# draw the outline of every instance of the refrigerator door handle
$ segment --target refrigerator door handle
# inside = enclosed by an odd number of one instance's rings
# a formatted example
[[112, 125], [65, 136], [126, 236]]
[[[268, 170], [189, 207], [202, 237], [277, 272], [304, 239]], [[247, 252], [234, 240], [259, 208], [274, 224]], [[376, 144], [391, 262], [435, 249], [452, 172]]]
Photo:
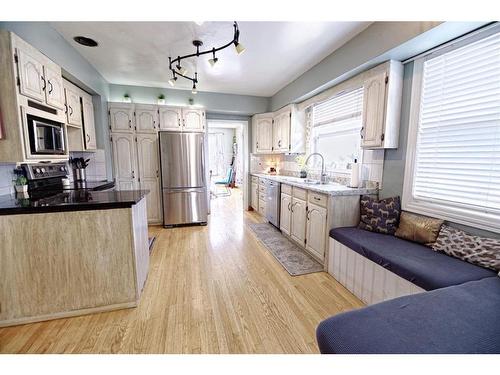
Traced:
[[202, 175], [203, 186], [204, 185], [205, 187], [206, 183], [205, 168], [205, 155], [204, 142], [204, 138], [202, 138], [200, 143], [201, 151], [202, 149], [201, 156]]

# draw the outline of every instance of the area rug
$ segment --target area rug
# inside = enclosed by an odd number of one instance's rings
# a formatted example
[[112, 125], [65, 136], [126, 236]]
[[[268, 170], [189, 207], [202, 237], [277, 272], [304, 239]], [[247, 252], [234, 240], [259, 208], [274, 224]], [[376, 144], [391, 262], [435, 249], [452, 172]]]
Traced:
[[297, 245], [288, 239], [278, 230], [270, 224], [266, 223], [249, 223], [250, 227], [257, 237], [281, 264], [290, 275], [294, 276], [323, 271], [323, 266]]

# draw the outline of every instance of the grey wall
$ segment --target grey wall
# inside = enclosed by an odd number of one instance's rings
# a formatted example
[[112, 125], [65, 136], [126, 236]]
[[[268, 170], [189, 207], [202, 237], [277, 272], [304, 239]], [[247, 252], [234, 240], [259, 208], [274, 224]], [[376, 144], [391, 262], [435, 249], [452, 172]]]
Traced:
[[109, 84], [91, 64], [86, 60], [54, 29], [46, 22], [0, 22], [0, 28], [6, 29], [13, 32], [46, 55], [63, 68], [63, 76], [72, 81], [90, 93], [94, 95], [93, 100], [95, 115], [97, 144], [98, 148], [105, 150], [107, 165], [107, 169], [108, 177], [111, 177], [111, 158], [108, 129], [106, 103], [109, 96]]
[[166, 104], [188, 106], [190, 97], [194, 100], [194, 104], [203, 106], [207, 111], [226, 114], [243, 115], [252, 115], [256, 113], [267, 111], [269, 103], [269, 98], [263, 97], [202, 92], [193, 95], [190, 90], [182, 90], [163, 88], [157, 88], [137, 86], [120, 85], [110, 84], [110, 101], [122, 101], [123, 95], [126, 93], [130, 95], [133, 102], [155, 104], [159, 95], [163, 93], [166, 97]]

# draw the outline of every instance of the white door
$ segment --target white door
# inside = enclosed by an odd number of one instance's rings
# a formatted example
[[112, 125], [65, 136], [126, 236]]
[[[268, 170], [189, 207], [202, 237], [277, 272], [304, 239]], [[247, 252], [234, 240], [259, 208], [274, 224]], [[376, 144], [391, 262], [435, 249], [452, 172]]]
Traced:
[[56, 66], [57, 65], [52, 66], [48, 64], [44, 66], [44, 74], [46, 82], [46, 87], [45, 91], [46, 97], [46, 103], [51, 106], [60, 109], [64, 109], [65, 101], [65, 96], [62, 76], [60, 67]]
[[155, 106], [136, 105], [135, 109], [135, 113], [136, 131], [139, 133], [156, 133], [158, 129], [158, 108]]
[[67, 114], [67, 122], [68, 124], [80, 127], [82, 126], [82, 115], [80, 99], [80, 95], [71, 88], [66, 86], [65, 89], [65, 93], [67, 109], [66, 108]]
[[135, 124], [134, 125], [133, 106], [131, 105], [123, 105], [119, 106], [113, 106], [109, 108], [110, 123], [111, 131], [114, 132], [120, 132], [133, 133]]
[[325, 254], [326, 229], [327, 211], [325, 208], [309, 203], [307, 215], [307, 236], [306, 249], [321, 259], [323, 259]]
[[148, 223], [152, 224], [161, 222], [162, 217], [161, 216], [162, 211], [161, 206], [160, 188], [159, 183], [159, 178], [147, 179], [143, 179], [141, 176], [140, 187], [143, 190], [149, 190], [149, 193], [146, 197], [147, 209], [147, 213]]
[[259, 207], [258, 201], [259, 203], [258, 190], [258, 184], [256, 183], [251, 183], [251, 207], [256, 211], [258, 211]]
[[124, 190], [136, 187], [137, 175], [137, 166], [135, 150], [136, 148], [134, 135], [123, 133], [114, 133], [111, 135], [113, 154], [114, 174], [116, 182], [117, 182], [118, 190]]
[[155, 134], [138, 134], [136, 138], [137, 138], [137, 150], [139, 171], [139, 175], [141, 179], [155, 179], [159, 177], [159, 153], [158, 136]]
[[159, 114], [160, 130], [175, 131], [182, 131], [182, 111], [180, 108], [170, 107], [160, 107]]
[[382, 146], [383, 141], [382, 137], [384, 124], [384, 118], [385, 96], [386, 85], [385, 81], [386, 77], [386, 72], [382, 72], [364, 82], [363, 113], [363, 128], [361, 132], [362, 140], [362, 146], [373, 147]]
[[44, 91], [46, 84], [45, 79], [43, 76], [43, 63], [36, 57], [29, 53], [20, 49], [17, 49], [19, 75], [20, 81], [20, 93], [31, 98], [44, 102], [45, 100], [45, 95]]
[[290, 195], [281, 193], [281, 205], [280, 210], [281, 214], [280, 219], [280, 228], [282, 232], [288, 235], [290, 235], [291, 223], [291, 206], [292, 200]]
[[256, 145], [258, 153], [272, 153], [273, 140], [272, 123], [272, 118], [265, 118], [263, 119], [257, 119], [257, 141]]
[[91, 97], [87, 98], [88, 97], [82, 97], [83, 113], [84, 134], [85, 148], [87, 150], [94, 150], [97, 148], [96, 139], [95, 126], [94, 109], [92, 104]]
[[297, 242], [302, 245], [305, 243], [306, 233], [306, 202], [303, 200], [295, 198], [292, 198], [291, 210], [292, 214], [291, 227], [291, 237]]
[[183, 127], [182, 125], [184, 131], [196, 131], [203, 132], [205, 128], [204, 119], [205, 114], [204, 111], [195, 109], [182, 109], [183, 123]]

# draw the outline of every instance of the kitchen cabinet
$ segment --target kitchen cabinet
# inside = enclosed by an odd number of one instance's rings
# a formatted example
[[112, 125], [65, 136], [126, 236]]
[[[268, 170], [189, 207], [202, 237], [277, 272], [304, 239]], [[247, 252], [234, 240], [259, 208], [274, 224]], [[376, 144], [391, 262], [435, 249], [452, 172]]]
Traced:
[[306, 233], [306, 211], [307, 213], [306, 205], [307, 207], [306, 201], [292, 196], [291, 207], [291, 227], [290, 234], [291, 238], [301, 245], [305, 245]]
[[82, 127], [82, 110], [79, 89], [67, 81], [64, 81], [64, 90], [65, 92], [66, 106], [67, 124], [73, 126]]
[[251, 185], [251, 207], [256, 211], [260, 210], [259, 209], [259, 187], [258, 183], [252, 182]]
[[182, 109], [177, 107], [160, 107], [159, 112], [160, 130], [173, 131], [182, 131]]
[[147, 220], [149, 224], [156, 224], [161, 223], [162, 219], [162, 211], [161, 196], [160, 191], [159, 178], [144, 178], [140, 177], [140, 189], [145, 190], [149, 190], [149, 194], [146, 196], [147, 208]]
[[111, 136], [113, 155], [114, 173], [114, 177], [116, 181], [117, 190], [126, 190], [135, 189], [137, 185], [137, 163], [136, 152], [135, 137], [133, 134], [121, 133], [113, 133]]
[[65, 97], [63, 80], [60, 67], [54, 64], [45, 63], [47, 64], [44, 67], [44, 74], [46, 82], [45, 95], [45, 99], [47, 104], [53, 107], [60, 109], [65, 109]]
[[159, 153], [158, 136], [151, 134], [138, 134], [136, 137], [139, 173], [139, 177], [142, 179], [151, 179], [159, 177]]
[[307, 211], [306, 238], [306, 250], [307, 250], [320, 259], [324, 259], [325, 252], [326, 238], [327, 213], [327, 209], [311, 203], [308, 203]]
[[29, 50], [25, 50], [18, 48], [16, 53], [18, 65], [19, 81], [19, 89], [21, 94], [36, 100], [43, 102], [45, 98], [44, 88], [45, 86], [45, 79], [43, 73], [43, 57], [35, 51], [33, 51], [28, 46]]
[[273, 143], [273, 123], [272, 114], [262, 114], [254, 116], [252, 125], [253, 139], [253, 153], [272, 153]]
[[111, 132], [134, 133], [135, 129], [134, 113], [134, 109], [133, 105], [127, 104], [121, 104], [113, 103], [109, 105], [109, 118], [110, 124], [109, 124]]
[[83, 120], [84, 130], [84, 134], [85, 150], [97, 150], [97, 145], [95, 127], [94, 106], [93, 108], [92, 97], [89, 95], [83, 95], [82, 98]]
[[291, 211], [292, 198], [290, 195], [282, 193], [281, 195], [280, 214], [280, 230], [287, 235], [290, 236], [291, 226], [291, 218], [292, 220]]
[[135, 124], [137, 133], [156, 133], [158, 129], [159, 125], [159, 110], [157, 106], [153, 105], [135, 105]]
[[290, 142], [291, 120], [291, 111], [287, 110], [276, 115], [273, 120], [273, 152], [279, 153], [284, 152], [288, 152], [290, 149]]
[[184, 131], [204, 132], [205, 128], [205, 112], [199, 109], [195, 109], [183, 108], [182, 111], [182, 120], [183, 124], [182, 127]]
[[391, 60], [383, 65], [386, 67], [383, 71], [379, 69], [365, 79], [363, 83], [364, 92], [363, 99], [363, 110], [361, 136], [361, 147], [367, 149], [398, 148], [402, 90], [403, 67], [400, 62]]

